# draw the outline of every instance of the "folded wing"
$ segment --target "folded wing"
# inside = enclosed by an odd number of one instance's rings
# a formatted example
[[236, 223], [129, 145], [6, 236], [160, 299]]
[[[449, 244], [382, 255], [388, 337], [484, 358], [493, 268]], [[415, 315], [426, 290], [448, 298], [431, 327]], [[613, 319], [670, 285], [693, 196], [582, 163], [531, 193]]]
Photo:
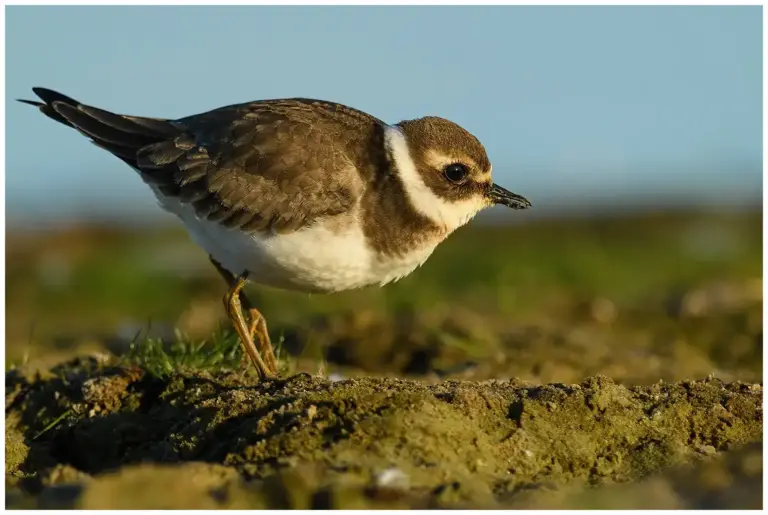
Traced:
[[[34, 88], [35, 92], [43, 102], [21, 101], [37, 107], [50, 118], [78, 130], [100, 147], [110, 152], [138, 170], [145, 181], [156, 186], [162, 194], [192, 205], [198, 216], [249, 232], [291, 232], [307, 226], [320, 219], [346, 212], [354, 206], [362, 190], [361, 180], [350, 157], [337, 138], [350, 128], [350, 124], [334, 123], [329, 111], [348, 108], [334, 104], [302, 99], [266, 101], [229, 106], [178, 120], [170, 120], [120, 115], [82, 104], [74, 99], [48, 89]], [[376, 123], [374, 119], [354, 110], [344, 112], [357, 123]]]

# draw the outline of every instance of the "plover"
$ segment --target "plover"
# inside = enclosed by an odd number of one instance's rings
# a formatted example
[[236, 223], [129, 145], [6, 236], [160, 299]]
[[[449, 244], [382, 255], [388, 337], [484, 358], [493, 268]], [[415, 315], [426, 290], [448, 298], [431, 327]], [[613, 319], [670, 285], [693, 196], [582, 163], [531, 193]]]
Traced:
[[[428, 116], [391, 125], [361, 111], [337, 103], [305, 98], [263, 100], [227, 106], [175, 120], [122, 115], [92, 107], [47, 88], [32, 88], [42, 102], [23, 100], [54, 120], [75, 129], [134, 168], [152, 190], [162, 208], [180, 217], [193, 241], [203, 248], [229, 287], [224, 299], [227, 314], [261, 378], [277, 377], [278, 371], [264, 316], [249, 303], [242, 290], [247, 281], [294, 291], [329, 293], [394, 282], [423, 264], [440, 242], [486, 207], [499, 204], [520, 210], [531, 206], [528, 200], [491, 182], [492, 166], [480, 141], [459, 125], [439, 117]], [[249, 328], [242, 309], [249, 311]]]

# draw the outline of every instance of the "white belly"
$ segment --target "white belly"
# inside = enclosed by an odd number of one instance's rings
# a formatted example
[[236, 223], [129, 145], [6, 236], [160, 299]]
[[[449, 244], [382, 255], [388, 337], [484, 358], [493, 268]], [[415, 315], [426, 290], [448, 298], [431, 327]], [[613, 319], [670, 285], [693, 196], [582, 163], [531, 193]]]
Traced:
[[248, 271], [248, 279], [254, 282], [284, 289], [311, 292], [336, 292], [377, 284], [382, 285], [406, 276], [423, 263], [432, 253], [438, 242], [427, 245], [403, 258], [383, 257], [369, 248], [365, 240], [360, 223], [351, 223], [340, 229], [338, 223], [319, 223], [291, 234], [269, 235], [246, 234], [236, 229], [229, 229], [210, 221], [198, 218], [191, 207], [164, 196], [155, 191], [162, 207], [180, 217], [192, 239], [226, 269], [236, 275]]

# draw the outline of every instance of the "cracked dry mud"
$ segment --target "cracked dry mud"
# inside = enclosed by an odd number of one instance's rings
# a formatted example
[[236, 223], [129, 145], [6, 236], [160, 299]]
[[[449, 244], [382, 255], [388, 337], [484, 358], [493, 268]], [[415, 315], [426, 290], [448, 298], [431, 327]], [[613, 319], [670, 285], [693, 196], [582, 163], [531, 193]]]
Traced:
[[534, 385], [515, 380], [425, 382], [403, 379], [360, 378], [337, 381], [300, 375], [283, 382], [257, 383], [239, 373], [180, 373], [161, 380], [138, 369], [112, 366], [90, 358], [80, 358], [54, 368], [50, 373], [27, 377], [17, 368], [6, 375], [6, 482], [8, 507], [149, 508], [422, 508], [439, 507], [634, 508], [761, 507], [762, 385], [712, 379], [627, 388], [599, 375], [578, 384]]

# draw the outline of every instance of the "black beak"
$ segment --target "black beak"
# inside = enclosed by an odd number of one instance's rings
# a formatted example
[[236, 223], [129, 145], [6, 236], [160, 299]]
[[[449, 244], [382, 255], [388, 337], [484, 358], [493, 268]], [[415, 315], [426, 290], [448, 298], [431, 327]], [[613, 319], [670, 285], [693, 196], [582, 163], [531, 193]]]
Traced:
[[492, 184], [488, 194], [489, 199], [495, 204], [500, 204], [515, 209], [525, 209], [531, 207], [531, 203], [527, 199], [520, 195], [511, 192], [496, 184]]

